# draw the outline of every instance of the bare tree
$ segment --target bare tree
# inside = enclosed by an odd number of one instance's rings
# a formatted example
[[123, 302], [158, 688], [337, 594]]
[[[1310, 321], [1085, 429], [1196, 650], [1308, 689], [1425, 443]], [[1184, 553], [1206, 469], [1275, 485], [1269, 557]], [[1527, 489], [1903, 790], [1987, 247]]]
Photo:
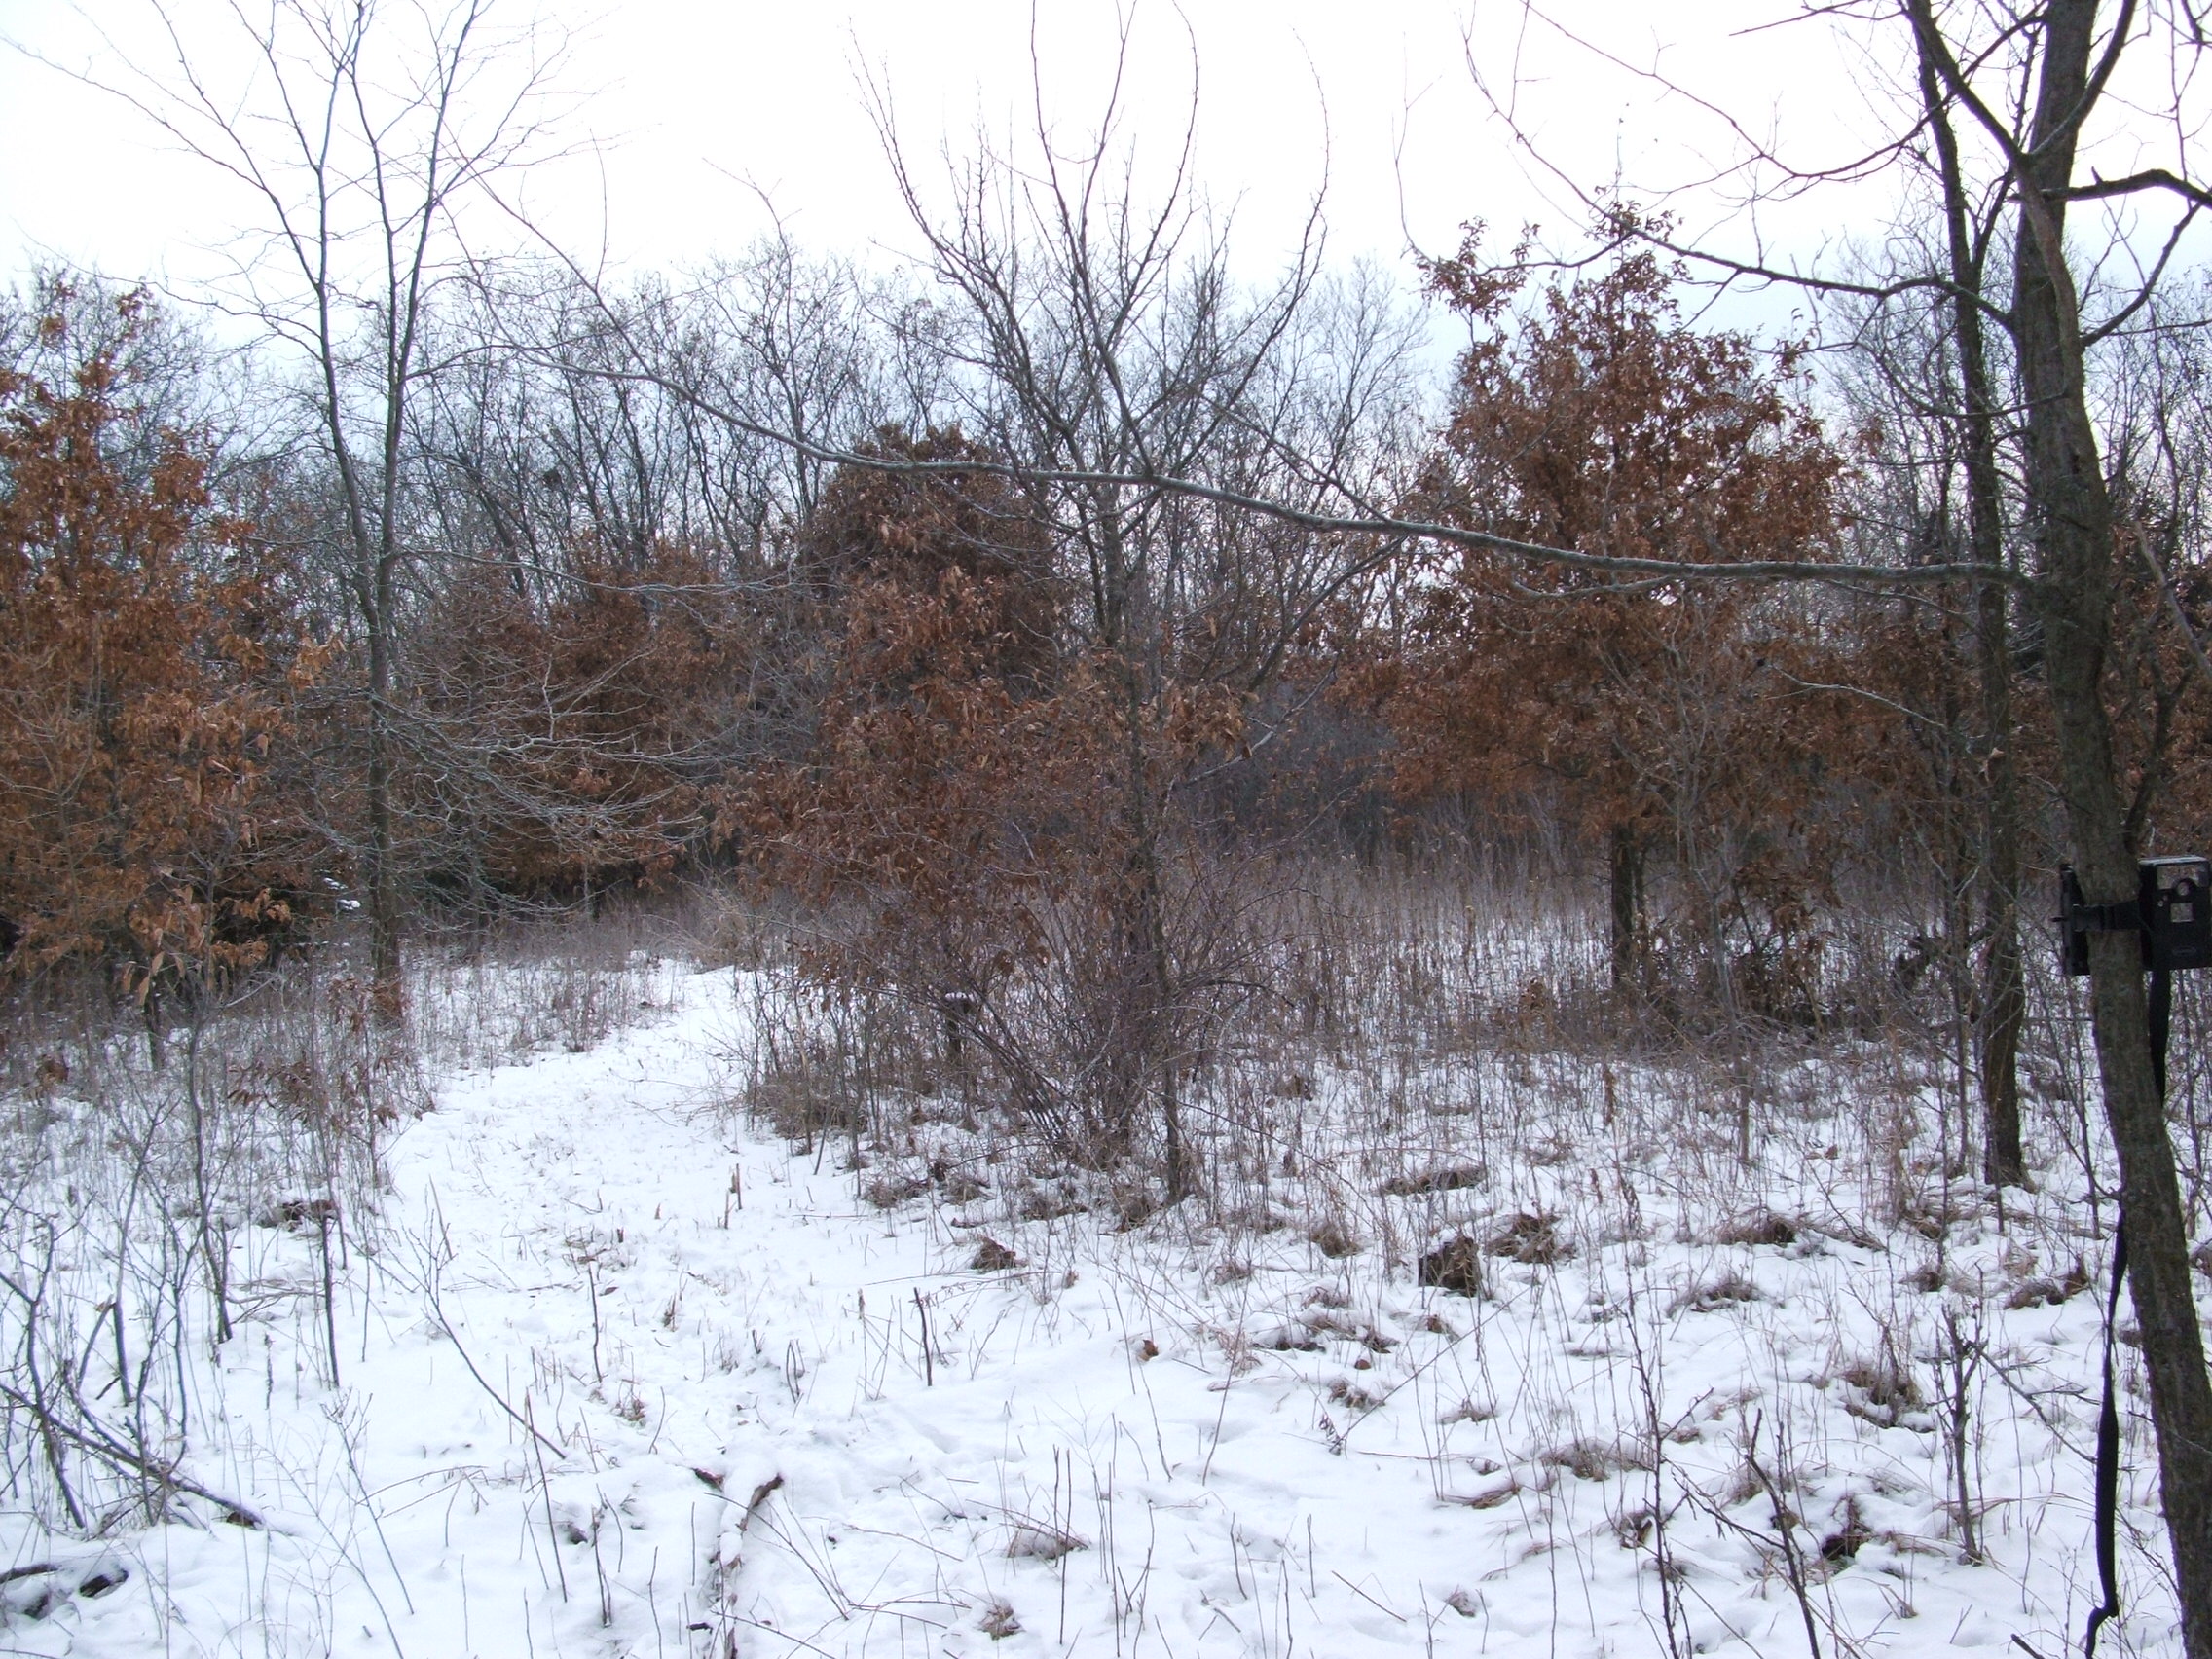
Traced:
[[[1210, 973], [1177, 924], [1212, 908], [1190, 896], [1174, 901], [1167, 867], [1188, 786], [1226, 753], [1264, 737], [1246, 719], [1299, 635], [1375, 548], [1371, 541], [1249, 517], [1230, 498], [1320, 503], [1343, 479], [1387, 494], [1392, 426], [1411, 405], [1411, 318], [1375, 280], [1329, 281], [1322, 274], [1319, 206], [1280, 276], [1254, 292], [1234, 277], [1226, 240], [1196, 194], [1188, 130], [1153, 203], [1141, 200], [1137, 160], [1116, 129], [1124, 112], [1109, 103], [1093, 137], [1069, 153], [1042, 116], [1018, 159], [985, 149], [951, 172], [941, 203], [917, 176], [880, 92], [873, 106], [888, 157], [946, 304], [954, 376], [947, 394], [964, 426], [1007, 461], [1051, 528], [1075, 603], [1065, 612], [1072, 651], [1093, 663], [1108, 686], [1119, 858], [1100, 952], [1112, 959], [1113, 1015], [1094, 1046], [1104, 1118], [1129, 1125], [1158, 1115], [1170, 1202], [1186, 1194], [1192, 1177], [1180, 1091]], [[1202, 480], [1224, 493], [1214, 501], [1187, 487]]]
[[423, 390], [451, 365], [432, 346], [431, 318], [443, 289], [474, 272], [460, 215], [506, 174], [548, 153], [546, 122], [564, 43], [531, 22], [505, 28], [493, 19], [494, 0], [468, 0], [386, 14], [373, 0], [272, 0], [260, 9], [233, 0], [224, 26], [198, 36], [159, 4], [148, 7], [162, 59], [109, 47], [120, 67], [112, 78], [79, 77], [123, 99], [244, 195], [252, 223], [236, 240], [219, 304], [252, 323], [302, 371], [297, 384], [335, 494], [331, 537], [359, 656], [355, 703], [364, 745], [360, 830], [342, 832], [358, 862], [366, 894], [376, 1009], [387, 1022], [401, 1018], [403, 899], [396, 855], [398, 774], [405, 761], [397, 712], [405, 569], [420, 553], [410, 527], [411, 426]]
[[[2115, 329], [2135, 302], [2100, 320], [2085, 311], [2064, 240], [2069, 202], [2108, 188], [2075, 179], [2080, 137], [2137, 29], [2135, 0], [2123, 0], [2099, 40], [2096, 0], [2062, 0], [2005, 21], [2031, 33], [2035, 95], [2022, 125], [1971, 74], [1926, 0], [1910, 0], [1915, 40], [1933, 77], [1996, 149], [2017, 212], [2012, 291], [2006, 322], [2015, 347], [2026, 451], [2029, 517], [2038, 579], [2030, 594], [2044, 627], [2062, 792], [2084, 898], [2092, 904], [2128, 904], [2135, 899], [2137, 846], [2107, 703], [2116, 576], [2122, 540], [2090, 411], [2086, 351]], [[2106, 1111], [2120, 1158], [2133, 1300], [2143, 1328], [2166, 1514], [2192, 1659], [2212, 1657], [2212, 1388], [2195, 1310], [2175, 1161], [2150, 1046], [2141, 960], [2133, 933], [2091, 934], [2092, 1018]]]

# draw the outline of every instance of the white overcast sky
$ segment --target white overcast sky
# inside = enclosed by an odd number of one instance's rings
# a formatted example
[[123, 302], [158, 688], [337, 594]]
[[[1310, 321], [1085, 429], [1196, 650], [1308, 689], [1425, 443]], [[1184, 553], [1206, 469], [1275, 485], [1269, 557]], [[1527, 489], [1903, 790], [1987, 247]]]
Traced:
[[[1197, 179], [1216, 211], [1235, 213], [1238, 258], [1257, 275], [1291, 247], [1313, 193], [1324, 188], [1331, 256], [1403, 263], [1409, 244], [1446, 250], [1466, 218], [1486, 218], [1504, 240], [1527, 219], [1566, 232], [1577, 214], [1566, 189], [1514, 145], [1476, 85], [1515, 100], [1516, 118], [1547, 162], [1587, 186], [1620, 176], [1642, 188], [1694, 179], [1731, 157], [1734, 142], [1696, 98], [1721, 105], [1751, 133], [1780, 136], [1809, 162], [1838, 162], [1889, 128], [1891, 67], [1821, 21], [1761, 28], [1798, 11], [1797, 0], [1551, 0], [1548, 11], [1583, 42], [1531, 23], [1519, 0], [616, 0], [594, 9], [558, 0], [505, 0], [509, 16], [537, 15], [574, 31], [569, 134], [597, 141], [592, 158], [543, 170], [529, 185], [534, 213], [571, 250], [636, 269], [738, 251], [778, 213], [804, 246], [893, 260], [911, 240], [859, 92], [864, 73], [888, 87], [908, 150], [925, 161], [1031, 123], [1033, 60], [1048, 121], [1071, 139], [1096, 125], [1114, 60], [1119, 17], [1132, 18], [1124, 128], [1154, 162], [1170, 158], [1198, 92]], [[210, 265], [205, 254], [252, 209], [140, 121], [18, 52], [0, 51], [0, 275], [48, 256], [187, 284]], [[163, 60], [148, 0], [0, 0], [0, 34], [57, 61], [111, 72], [94, 28], [149, 67]], [[1811, 260], [1840, 234], [1879, 235], [1879, 195], [1827, 193], [1807, 203], [1767, 208], [1755, 229], [1768, 250]], [[221, 76], [225, 0], [174, 0], [169, 9]], [[1751, 248], [1754, 225], [1719, 195], [1694, 193], [1677, 203], [1692, 223]], [[2154, 92], [2142, 137], [2159, 136]], [[1646, 70], [1696, 94], [1665, 92]]]

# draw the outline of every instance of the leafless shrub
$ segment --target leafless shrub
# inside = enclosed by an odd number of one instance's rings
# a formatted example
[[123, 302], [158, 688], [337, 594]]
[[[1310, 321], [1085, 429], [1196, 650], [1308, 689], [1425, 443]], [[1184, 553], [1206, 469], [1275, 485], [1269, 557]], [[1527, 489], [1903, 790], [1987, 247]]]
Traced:
[[579, 1053], [657, 1014], [677, 994], [668, 984], [672, 959], [664, 948], [663, 929], [682, 936], [683, 928], [641, 910], [617, 910], [602, 918], [555, 917], [474, 930], [424, 947], [410, 991], [409, 1044], [420, 1068], [439, 1072], [503, 1064], [546, 1049]]
[[70, 1054], [43, 1068], [42, 1114], [0, 1128], [0, 1445], [32, 1453], [7, 1458], [4, 1498], [49, 1530], [93, 1532], [165, 1518], [190, 1500], [213, 1517], [259, 1524], [248, 1509], [199, 1481], [186, 1467], [202, 1407], [186, 1386], [188, 1356], [228, 1341], [240, 1321], [273, 1312], [249, 1285], [267, 1279], [266, 1260], [305, 1250], [321, 1290], [298, 1297], [295, 1314], [317, 1341], [327, 1381], [336, 1382], [340, 1360], [327, 1262], [374, 1231], [382, 1144], [390, 1124], [426, 1102], [411, 1051], [377, 1026], [363, 983], [308, 958], [248, 987], [226, 1009], [195, 1007], [184, 1038], [160, 1064], [136, 1045], [109, 1041], [114, 1012], [101, 1002], [80, 1008]]
[[927, 1017], [908, 1001], [881, 992], [815, 992], [786, 971], [753, 977], [744, 1104], [787, 1140], [809, 1149], [825, 1138], [847, 1140], [857, 1152], [864, 1136], [878, 1131], [903, 1103], [928, 1097], [937, 1086], [936, 1062]]

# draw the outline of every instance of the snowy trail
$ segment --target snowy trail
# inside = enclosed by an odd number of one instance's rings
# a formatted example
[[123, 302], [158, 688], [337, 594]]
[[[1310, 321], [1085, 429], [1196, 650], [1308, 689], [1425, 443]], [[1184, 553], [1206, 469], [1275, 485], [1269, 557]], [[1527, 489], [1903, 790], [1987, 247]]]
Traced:
[[[1491, 1301], [1422, 1290], [1368, 1256], [1333, 1262], [1293, 1232], [1238, 1247], [1161, 1222], [1125, 1232], [1091, 1214], [987, 1226], [1020, 1262], [987, 1273], [970, 1267], [984, 1229], [949, 1205], [866, 1206], [838, 1154], [799, 1159], [727, 1111], [733, 1013], [727, 976], [683, 978], [681, 1012], [601, 1047], [451, 1079], [393, 1145], [386, 1225], [373, 1256], [352, 1255], [335, 1304], [341, 1386], [331, 1389], [313, 1238], [260, 1234], [249, 1321], [207, 1380], [230, 1439], [194, 1470], [263, 1508], [271, 1530], [178, 1525], [79, 1556], [129, 1568], [122, 1587], [0, 1633], [7, 1650], [42, 1654], [771, 1655], [1618, 1653], [1665, 1651], [1648, 1532], [1653, 1479], [1628, 1442], [1650, 1416], [1638, 1362], [1653, 1370], [1671, 1453], [1747, 1519], [1761, 1501], [1740, 1488], [1745, 1427], [1787, 1394], [1791, 1456], [1853, 1532], [1810, 1591], [1823, 1616], [1872, 1654], [2051, 1641], [2084, 1603], [2085, 1405], [2057, 1400], [2049, 1431], [2011, 1420], [1985, 1454], [1993, 1565], [1959, 1567], [1944, 1535], [1939, 1437], [1910, 1412], [1885, 1425], [1825, 1373], [1873, 1335], [1867, 1287], [1902, 1265], [1849, 1243], [1721, 1252], [1680, 1242], [1493, 1272]], [[1802, 1654], [1807, 1637], [1778, 1551], [1707, 1525], [1693, 1546], [1674, 1495], [1683, 1624], [1702, 1652]], [[2094, 1297], [2007, 1316], [2012, 1335], [2073, 1363], [2095, 1338]], [[1650, 1306], [1660, 1282], [1683, 1286], [1676, 1307]]]

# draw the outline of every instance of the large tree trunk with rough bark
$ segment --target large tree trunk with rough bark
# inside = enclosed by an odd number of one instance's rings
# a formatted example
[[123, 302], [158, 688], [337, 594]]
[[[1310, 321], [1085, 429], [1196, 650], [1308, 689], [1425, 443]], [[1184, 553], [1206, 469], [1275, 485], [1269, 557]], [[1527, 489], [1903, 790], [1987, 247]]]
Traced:
[[[2026, 410], [2031, 513], [2040, 561], [2037, 595], [2046, 637], [2046, 665], [2064, 800], [2083, 895], [2088, 904], [2133, 903], [2137, 891], [2136, 850], [2129, 841], [2114, 736], [2104, 698], [2116, 559], [2116, 524], [2084, 394], [2078, 297], [2063, 258], [2064, 192], [2072, 177], [2078, 113], [2086, 92], [2095, 29], [2096, 0], [2048, 0], [2030, 163], [2022, 178], [2013, 319]], [[2132, 931], [2090, 934], [2092, 1027], [2105, 1106], [2120, 1163], [2132, 1297], [2141, 1332], [2158, 1448], [2161, 1489], [2190, 1659], [2212, 1659], [2212, 1394], [2194, 1297], [2175, 1157], [2152, 1059], [2140, 946]]]

